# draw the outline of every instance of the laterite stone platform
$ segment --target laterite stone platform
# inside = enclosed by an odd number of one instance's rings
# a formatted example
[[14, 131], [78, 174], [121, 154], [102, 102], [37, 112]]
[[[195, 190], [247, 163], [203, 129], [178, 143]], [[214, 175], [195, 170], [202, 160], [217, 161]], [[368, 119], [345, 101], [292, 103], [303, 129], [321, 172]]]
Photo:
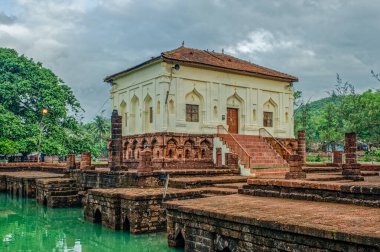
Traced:
[[46, 179], [38, 179], [36, 183], [36, 200], [41, 204], [47, 205], [48, 207], [57, 208], [79, 207], [82, 206], [81, 197], [79, 194], [79, 190], [76, 183], [75, 179], [65, 178], [50, 178]]
[[7, 191], [11, 194], [20, 197], [25, 197], [34, 198], [36, 195], [36, 180], [43, 178], [60, 178], [64, 176], [63, 174], [59, 174], [43, 172], [35, 171], [22, 171], [18, 172], [8, 172], [0, 173], [0, 190]]
[[[89, 221], [96, 223], [100, 223], [109, 228], [116, 230], [124, 230], [133, 233], [145, 233], [166, 230], [166, 213], [163, 204], [163, 194], [164, 192], [162, 188], [120, 188], [118, 189], [90, 189], [85, 200], [84, 211], [85, 218]], [[168, 189], [165, 200], [185, 199], [189, 199], [198, 197], [202, 197], [203, 190], [189, 189], [185, 190], [181, 189]]]
[[234, 195], [167, 202], [168, 236], [168, 242], [170, 246], [184, 246], [185, 251], [290, 251], [311, 251], [380, 251], [380, 228], [376, 223], [380, 223], [380, 208], [373, 208], [361, 206], [332, 203], [303, 201], [277, 198], [259, 197], [236, 194]]
[[380, 177], [370, 177], [365, 181], [356, 182], [344, 180], [330, 181], [319, 181], [297, 180], [273, 179], [248, 179], [247, 184], [249, 185], [244, 185], [242, 189], [240, 189], [238, 193], [256, 196], [274, 197], [316, 201], [327, 202], [337, 202], [376, 207], [380, 207]]

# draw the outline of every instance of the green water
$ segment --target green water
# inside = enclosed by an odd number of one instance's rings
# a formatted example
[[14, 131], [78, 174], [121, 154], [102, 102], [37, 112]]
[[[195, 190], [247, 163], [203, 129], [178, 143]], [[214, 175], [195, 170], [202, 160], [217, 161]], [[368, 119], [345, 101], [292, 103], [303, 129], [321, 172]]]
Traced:
[[123, 251], [135, 252], [142, 251], [177, 251], [168, 247], [165, 233], [141, 235], [132, 235], [125, 232], [113, 231], [98, 224], [89, 223], [84, 220], [82, 209], [52, 209], [39, 205], [35, 200], [27, 199], [19, 199], [0, 192], [0, 251], [8, 251], [12, 252], [21, 251], [52, 251], [56, 252], [61, 251], [69, 252], [73, 251], [84, 252], [110, 251], [114, 252]]

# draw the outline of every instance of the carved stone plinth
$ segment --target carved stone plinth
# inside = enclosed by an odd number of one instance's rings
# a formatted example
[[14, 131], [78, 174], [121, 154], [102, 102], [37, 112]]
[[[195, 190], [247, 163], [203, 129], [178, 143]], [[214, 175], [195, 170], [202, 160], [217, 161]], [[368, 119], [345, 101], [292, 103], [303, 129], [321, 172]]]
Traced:
[[306, 177], [306, 173], [302, 171], [303, 158], [302, 156], [297, 154], [292, 154], [294, 155], [289, 156], [288, 161], [289, 165], [289, 169], [290, 171], [285, 174], [285, 178], [288, 179], [305, 179]]
[[152, 164], [152, 151], [148, 150], [145, 150], [140, 152], [140, 161], [137, 168], [137, 175], [140, 176], [149, 176], [153, 175], [153, 170], [154, 168]]

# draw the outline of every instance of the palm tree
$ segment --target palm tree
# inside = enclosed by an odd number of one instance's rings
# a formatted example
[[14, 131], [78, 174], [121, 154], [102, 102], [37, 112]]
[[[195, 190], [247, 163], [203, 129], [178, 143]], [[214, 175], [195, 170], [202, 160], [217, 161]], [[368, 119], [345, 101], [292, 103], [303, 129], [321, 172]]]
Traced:
[[[97, 115], [94, 119], [93, 124], [93, 128], [94, 132], [97, 136], [101, 146], [103, 149], [103, 139], [105, 134], [109, 133], [110, 129], [109, 121], [104, 117], [101, 115]], [[104, 154], [103, 152], [102, 154]]]

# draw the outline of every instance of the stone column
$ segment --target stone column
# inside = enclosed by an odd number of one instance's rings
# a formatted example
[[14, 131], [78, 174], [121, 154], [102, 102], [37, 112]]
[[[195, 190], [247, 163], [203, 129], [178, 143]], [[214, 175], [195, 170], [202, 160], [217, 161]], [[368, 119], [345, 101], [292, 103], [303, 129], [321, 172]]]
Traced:
[[235, 171], [240, 172], [239, 165], [238, 160], [239, 162], [239, 158], [237, 154], [229, 153], [225, 153], [225, 163], [228, 168]]
[[297, 154], [301, 156], [302, 158], [302, 162], [305, 163], [306, 161], [306, 135], [304, 130], [299, 130], [298, 133], [298, 145]]
[[356, 146], [356, 133], [346, 133], [345, 136], [345, 144], [344, 148], [345, 158], [345, 164], [342, 165], [342, 175], [348, 179], [357, 180], [363, 180], [360, 173], [360, 164], [357, 163], [356, 156], [357, 147]]
[[343, 152], [341, 151], [334, 151], [333, 154], [333, 165], [336, 166], [341, 167], [343, 162]]
[[285, 178], [288, 179], [305, 179], [306, 177], [306, 173], [302, 171], [303, 158], [301, 155], [295, 154], [294, 155], [290, 155], [288, 160], [290, 171], [285, 174]]
[[149, 176], [153, 175], [152, 155], [152, 152], [149, 150], [144, 150], [140, 152], [140, 160], [137, 169], [137, 175], [140, 176]]
[[68, 169], [76, 169], [75, 156], [75, 154], [68, 154], [66, 158], [67, 159], [66, 163], [67, 161], [67, 165]]
[[89, 152], [83, 152], [81, 157], [80, 168], [81, 170], [85, 170], [93, 168], [91, 166], [91, 153]]
[[222, 165], [222, 149], [220, 148], [216, 148], [216, 165], [217, 167], [221, 167]]
[[109, 164], [108, 165], [112, 172], [113, 171], [117, 171], [122, 169], [123, 154], [122, 141], [122, 117], [118, 115], [118, 111], [117, 110], [113, 110], [111, 118], [111, 136], [110, 151], [111, 155]]

